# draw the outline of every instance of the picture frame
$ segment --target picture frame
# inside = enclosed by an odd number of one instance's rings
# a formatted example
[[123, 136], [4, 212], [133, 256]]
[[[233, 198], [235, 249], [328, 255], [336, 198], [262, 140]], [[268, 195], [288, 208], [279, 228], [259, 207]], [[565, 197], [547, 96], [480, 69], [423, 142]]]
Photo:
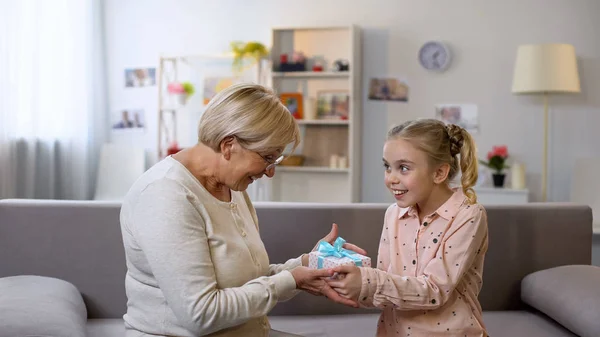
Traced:
[[296, 92], [286, 92], [280, 94], [280, 98], [282, 102], [290, 112], [294, 118], [299, 119], [303, 119], [304, 114], [303, 107], [303, 97], [302, 93]]
[[124, 72], [125, 87], [143, 87], [152, 86], [156, 85], [156, 68], [126, 68]]
[[460, 126], [472, 134], [479, 132], [478, 109], [477, 105], [473, 104], [437, 104], [435, 107], [435, 118], [445, 123], [446, 125], [453, 124]]
[[128, 109], [122, 109], [115, 112], [111, 114], [112, 123], [111, 130], [121, 130], [125, 131], [132, 130], [144, 130], [146, 124], [145, 117], [145, 113], [144, 109], [140, 108], [132, 108]]
[[317, 92], [317, 106], [316, 117], [317, 119], [332, 120], [346, 120], [349, 118], [350, 104], [350, 94], [348, 90], [322, 90]]
[[371, 100], [387, 101], [408, 102], [409, 98], [409, 88], [408, 84], [404, 81], [394, 78], [371, 78], [369, 86], [368, 99]]

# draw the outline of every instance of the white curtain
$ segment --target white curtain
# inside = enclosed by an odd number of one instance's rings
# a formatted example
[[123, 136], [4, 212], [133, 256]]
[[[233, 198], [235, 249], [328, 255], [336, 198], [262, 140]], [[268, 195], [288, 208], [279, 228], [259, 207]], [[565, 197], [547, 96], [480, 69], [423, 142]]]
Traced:
[[0, 198], [90, 199], [92, 192], [98, 146], [105, 138], [104, 88], [101, 34], [101, 6], [97, 0], [20, 0], [0, 2]]

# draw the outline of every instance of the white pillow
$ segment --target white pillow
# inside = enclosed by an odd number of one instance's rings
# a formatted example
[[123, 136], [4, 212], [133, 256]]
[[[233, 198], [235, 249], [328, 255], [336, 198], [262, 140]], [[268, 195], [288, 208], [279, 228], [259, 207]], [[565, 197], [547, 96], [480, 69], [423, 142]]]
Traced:
[[600, 336], [600, 267], [585, 265], [569, 265], [538, 271], [526, 276], [521, 282], [521, 299], [526, 303], [542, 312], [579, 336]]
[[65, 281], [54, 278], [28, 275], [26, 276], [16, 276], [0, 278], [0, 337], [29, 336], [60, 337], [86, 337], [87, 310], [81, 295], [75, 286]]

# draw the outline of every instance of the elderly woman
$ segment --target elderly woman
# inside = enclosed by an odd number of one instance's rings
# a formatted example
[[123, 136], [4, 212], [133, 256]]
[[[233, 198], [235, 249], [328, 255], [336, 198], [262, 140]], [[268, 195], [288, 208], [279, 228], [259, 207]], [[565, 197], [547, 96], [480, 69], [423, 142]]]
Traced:
[[[278, 265], [271, 264], [259, 235], [257, 214], [245, 190], [255, 180], [265, 175], [272, 177], [286, 147], [290, 145], [295, 149], [299, 142], [299, 128], [289, 112], [272, 91], [258, 85], [240, 84], [221, 91], [209, 104], [200, 121], [198, 144], [166, 158], [151, 168], [132, 186], [123, 203], [120, 217], [128, 271], [126, 276], [127, 312], [124, 316], [127, 336], [268, 336], [271, 328], [265, 315], [280, 301], [291, 299], [300, 288], [314, 294], [322, 294], [334, 301], [353, 306], [358, 304], [337, 294], [322, 278], [331, 276], [330, 271], [308, 269], [306, 254]], [[338, 237], [335, 224], [330, 234], [323, 239], [332, 243]], [[353, 245], [346, 247], [364, 254], [363, 250]]]

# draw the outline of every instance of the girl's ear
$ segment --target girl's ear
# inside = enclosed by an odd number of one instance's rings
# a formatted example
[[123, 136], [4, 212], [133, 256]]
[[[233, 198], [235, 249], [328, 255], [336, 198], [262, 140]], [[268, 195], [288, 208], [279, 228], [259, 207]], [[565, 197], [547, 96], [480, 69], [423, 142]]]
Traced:
[[228, 160], [231, 158], [231, 154], [233, 150], [233, 147], [235, 142], [235, 138], [233, 137], [227, 137], [221, 141], [220, 146], [220, 151], [226, 160]]
[[437, 167], [433, 173], [433, 177], [435, 185], [436, 184], [441, 184], [445, 182], [447, 180], [450, 168], [450, 164], [444, 163]]

